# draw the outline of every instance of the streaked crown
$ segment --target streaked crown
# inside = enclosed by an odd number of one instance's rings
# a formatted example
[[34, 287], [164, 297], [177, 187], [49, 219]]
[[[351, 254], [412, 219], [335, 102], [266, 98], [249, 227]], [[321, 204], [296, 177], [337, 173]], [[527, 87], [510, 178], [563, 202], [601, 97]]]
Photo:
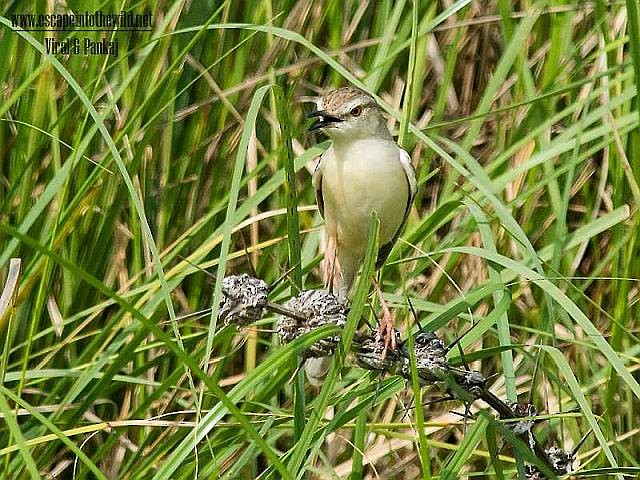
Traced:
[[354, 140], [372, 137], [390, 139], [392, 138], [387, 128], [382, 114], [378, 105], [373, 97], [360, 89], [348, 86], [334, 90], [328, 93], [318, 101], [318, 111], [310, 113], [310, 117], [318, 117], [319, 121], [310, 128], [311, 131], [321, 129], [334, 140]]
[[330, 92], [321, 98], [319, 108], [331, 114], [340, 115], [345, 115], [349, 113], [351, 109], [358, 106], [362, 108], [369, 107], [379, 108], [376, 102], [371, 95], [359, 89], [352, 87], [343, 87]]

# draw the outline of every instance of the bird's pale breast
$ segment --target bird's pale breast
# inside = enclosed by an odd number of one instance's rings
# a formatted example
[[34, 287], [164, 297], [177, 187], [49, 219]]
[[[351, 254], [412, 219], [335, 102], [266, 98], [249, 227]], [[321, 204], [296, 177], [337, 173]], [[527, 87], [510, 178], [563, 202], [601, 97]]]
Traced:
[[350, 249], [360, 250], [366, 245], [368, 228], [372, 211], [376, 211], [380, 219], [380, 246], [391, 240], [401, 225], [407, 204], [409, 192], [406, 174], [399, 160], [400, 150], [393, 141], [377, 139], [365, 139], [353, 143], [346, 147], [338, 148], [325, 157], [326, 162], [323, 166], [323, 190], [326, 224], [330, 234], [337, 236], [338, 244]]

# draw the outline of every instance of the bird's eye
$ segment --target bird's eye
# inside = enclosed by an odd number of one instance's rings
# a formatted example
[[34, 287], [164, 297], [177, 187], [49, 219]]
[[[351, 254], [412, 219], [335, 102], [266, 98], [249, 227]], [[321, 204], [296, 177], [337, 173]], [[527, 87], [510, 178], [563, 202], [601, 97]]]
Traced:
[[357, 106], [350, 110], [350, 115], [354, 117], [358, 117], [362, 112], [362, 108], [361, 106]]

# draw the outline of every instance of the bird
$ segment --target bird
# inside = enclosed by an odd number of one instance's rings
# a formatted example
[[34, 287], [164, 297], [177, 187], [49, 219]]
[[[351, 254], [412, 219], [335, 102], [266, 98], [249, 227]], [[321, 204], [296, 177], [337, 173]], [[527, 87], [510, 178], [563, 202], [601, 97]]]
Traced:
[[[358, 88], [347, 86], [329, 92], [318, 100], [317, 109], [307, 116], [318, 120], [308, 131], [322, 130], [333, 143], [320, 157], [313, 174], [313, 181], [318, 209], [325, 222], [326, 247], [323, 273], [325, 284], [335, 288], [338, 298], [347, 299], [366, 252], [368, 231], [373, 211], [377, 213], [380, 223], [376, 269], [380, 269], [389, 255], [407, 220], [417, 191], [417, 179], [409, 154], [397, 145], [390, 132], [377, 102], [370, 94]], [[393, 318], [383, 297], [379, 284], [374, 278], [373, 283], [379, 297], [382, 311], [379, 333], [384, 342], [384, 353], [389, 347], [396, 349]], [[327, 362], [317, 358], [306, 370], [327, 368]]]

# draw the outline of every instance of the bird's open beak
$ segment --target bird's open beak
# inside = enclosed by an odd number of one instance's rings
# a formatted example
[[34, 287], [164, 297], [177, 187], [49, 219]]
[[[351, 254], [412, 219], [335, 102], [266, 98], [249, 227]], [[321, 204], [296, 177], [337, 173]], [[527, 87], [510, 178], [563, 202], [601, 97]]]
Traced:
[[307, 130], [310, 132], [344, 121], [342, 119], [329, 115], [326, 111], [320, 110], [319, 111], [315, 111], [307, 115], [307, 119], [308, 118], [318, 117], [318, 121]]

